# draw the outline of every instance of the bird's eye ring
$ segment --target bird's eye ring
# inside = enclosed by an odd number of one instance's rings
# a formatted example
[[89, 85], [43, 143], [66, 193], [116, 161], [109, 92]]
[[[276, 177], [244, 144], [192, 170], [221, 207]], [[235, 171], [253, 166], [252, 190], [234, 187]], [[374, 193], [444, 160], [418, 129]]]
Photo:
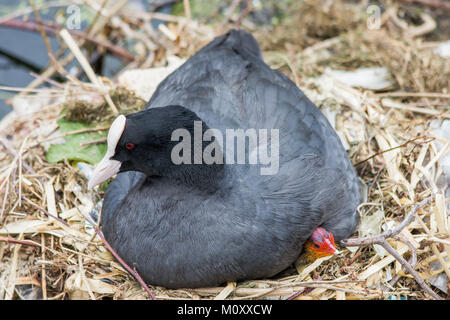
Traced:
[[131, 150], [134, 148], [134, 144], [130, 143], [126, 143], [125, 146], [126, 149]]
[[314, 243], [314, 247], [319, 248], [321, 247], [316, 243]]

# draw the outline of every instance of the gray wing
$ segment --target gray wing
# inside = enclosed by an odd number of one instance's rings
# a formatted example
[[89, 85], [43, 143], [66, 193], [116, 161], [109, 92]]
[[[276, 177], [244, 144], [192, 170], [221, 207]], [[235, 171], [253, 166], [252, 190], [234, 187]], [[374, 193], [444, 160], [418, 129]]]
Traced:
[[211, 128], [224, 129], [238, 128], [245, 129], [249, 128], [280, 129], [281, 143], [286, 145], [282, 155], [289, 159], [308, 153], [315, 153], [324, 158], [326, 166], [348, 169], [351, 165], [339, 139], [323, 114], [285, 75], [269, 68], [264, 62], [253, 53], [257, 49], [249, 49], [235, 46], [244, 36], [252, 37], [242, 31], [234, 31], [220, 37], [201, 50], [165, 79], [159, 86], [146, 107], [151, 108], [173, 105], [182, 105], [197, 113], [199, 117], [206, 121]]
[[[201, 118], [207, 122], [210, 128], [225, 129], [280, 129], [280, 169], [288, 162], [308, 154], [314, 154], [322, 159], [324, 168], [336, 170], [333, 174], [340, 177], [340, 187], [350, 189], [349, 200], [354, 209], [359, 202], [359, 187], [356, 173], [344, 149], [340, 140], [324, 115], [304, 94], [298, 87], [283, 74], [269, 68], [261, 59], [259, 49], [253, 37], [243, 31], [232, 31], [216, 39], [192, 57], [183, 65], [161, 83], [146, 107], [161, 107], [174, 104], [179, 104], [191, 109]], [[235, 45], [248, 42], [248, 45]], [[294, 167], [289, 170], [299, 170]], [[300, 160], [298, 166], [302, 165]], [[254, 41], [249, 41], [249, 37]]]

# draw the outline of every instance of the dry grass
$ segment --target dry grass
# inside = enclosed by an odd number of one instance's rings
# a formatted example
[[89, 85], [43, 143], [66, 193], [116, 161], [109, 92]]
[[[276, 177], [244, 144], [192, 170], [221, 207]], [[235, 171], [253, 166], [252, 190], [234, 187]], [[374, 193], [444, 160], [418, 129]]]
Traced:
[[[311, 1], [305, 1], [301, 7], [292, 9], [293, 17], [272, 30], [273, 38], [251, 29], [262, 45], [266, 60], [272, 67], [284, 71], [325, 112], [341, 137], [358, 172], [365, 185], [365, 202], [358, 207], [364, 223], [358, 232], [360, 236], [380, 233], [383, 226], [393, 227], [399, 223], [414, 203], [431, 196], [435, 201], [419, 211], [417, 219], [406, 227], [400, 235], [414, 245], [418, 261], [415, 269], [423, 279], [428, 280], [437, 275], [450, 275], [450, 223], [443, 191], [447, 183], [442, 174], [442, 159], [450, 148], [450, 140], [436, 139], [431, 128], [435, 122], [450, 118], [449, 107], [450, 94], [448, 85], [450, 60], [441, 58], [431, 51], [437, 44], [424, 41], [425, 34], [407, 37], [408, 29], [397, 26], [402, 19], [387, 12], [382, 16], [383, 24], [380, 30], [366, 31], [363, 6], [339, 1], [326, 10], [311, 6]], [[98, 87], [84, 83], [69, 81], [65, 85], [46, 90], [36, 90], [36, 95], [19, 97], [13, 100], [15, 107], [24, 104], [31, 109], [28, 113], [10, 114], [0, 125], [0, 293], [0, 299], [34, 298], [63, 299], [148, 299], [146, 293], [112, 256], [95, 234], [88, 215], [98, 209], [104, 193], [88, 191], [86, 179], [74, 163], [49, 164], [44, 154], [54, 138], [59, 135], [56, 121], [64, 107], [72, 116], [98, 122], [110, 120], [111, 114]], [[299, 291], [304, 290], [296, 299], [429, 299], [411, 276], [405, 273], [393, 257], [377, 247], [368, 247], [355, 250], [343, 249], [339, 256], [317, 260], [313, 264], [287, 270], [273, 279], [255, 280], [214, 288], [175, 290], [151, 287], [158, 299], [251, 299], [264, 298], [283, 299]], [[140, 66], [156, 66], [164, 64], [166, 55], [174, 53], [187, 58], [215, 35], [212, 29], [180, 17], [165, 17], [172, 21], [164, 32], [176, 40], [163, 39], [154, 45], [152, 61], [142, 59]], [[384, 93], [352, 88], [322, 75], [325, 67], [350, 69], [368, 66], [387, 66], [397, 84]], [[408, 246], [396, 240], [390, 240], [391, 245], [407, 259], [410, 255]], [[299, 28], [295, 15], [312, 18], [303, 20], [304, 27]], [[90, 101], [95, 112], [89, 113], [85, 104], [78, 101]], [[442, 261], [441, 268], [431, 268], [434, 261]], [[116, 89], [110, 81], [103, 84], [111, 89]], [[445, 298], [444, 293], [436, 289], [438, 294]], [[389, 4], [395, 14], [397, 7]], [[397, 277], [395, 285], [388, 282]], [[44, 211], [60, 219], [49, 217]], [[115, 94], [110, 94], [116, 105]]]

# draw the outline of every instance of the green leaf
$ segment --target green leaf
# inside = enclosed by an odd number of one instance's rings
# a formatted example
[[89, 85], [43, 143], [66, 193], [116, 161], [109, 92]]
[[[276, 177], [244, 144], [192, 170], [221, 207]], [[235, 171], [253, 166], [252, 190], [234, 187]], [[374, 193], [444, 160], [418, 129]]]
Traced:
[[[93, 164], [98, 163], [103, 157], [106, 152], [107, 147], [106, 143], [101, 143], [85, 146], [81, 146], [81, 144], [99, 139], [107, 136], [107, 131], [102, 131], [101, 133], [95, 132], [88, 132], [70, 135], [65, 137], [66, 144], [52, 144], [49, 149], [46, 156], [49, 163], [56, 163], [65, 159], [69, 160], [84, 161]], [[67, 121], [63, 119], [59, 119], [57, 122], [62, 133], [73, 131], [90, 127], [90, 125], [85, 123]]]
[[[191, 14], [194, 19], [201, 19], [206, 17], [212, 14], [221, 4], [222, 0], [211, 0], [207, 1], [195, 0], [190, 0], [190, 6]], [[184, 15], [184, 6], [182, 2], [176, 2], [173, 7], [171, 11], [173, 15]]]

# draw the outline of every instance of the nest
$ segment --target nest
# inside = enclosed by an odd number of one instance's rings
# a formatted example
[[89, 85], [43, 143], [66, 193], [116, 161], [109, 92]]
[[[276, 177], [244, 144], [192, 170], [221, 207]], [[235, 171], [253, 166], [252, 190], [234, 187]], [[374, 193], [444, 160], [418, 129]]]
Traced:
[[[301, 35], [269, 40], [242, 20], [243, 24], [255, 34], [262, 45], [264, 57], [268, 64], [288, 75], [325, 114], [338, 133], [361, 179], [365, 200], [358, 208], [362, 221], [357, 233], [361, 237], [374, 236], [401, 223], [415, 203], [430, 198], [429, 203], [415, 212], [415, 219], [400, 231], [399, 237], [387, 240], [399, 255], [410, 261], [413, 254], [417, 259], [414, 268], [420, 278], [433, 285], [436, 294], [445, 297], [445, 289], [437, 283], [450, 277], [450, 232], [445, 193], [449, 179], [444, 170], [450, 142], [435, 132], [449, 119], [449, 60], [440, 57], [432, 51], [438, 44], [424, 42], [425, 33], [408, 36], [410, 24], [403, 25], [395, 6], [389, 6], [381, 18], [383, 22], [380, 29], [362, 32], [366, 25], [359, 6], [338, 1], [331, 10], [313, 7], [306, 1], [308, 12], [317, 19], [307, 20]], [[73, 80], [49, 89], [26, 89], [11, 101], [15, 109], [0, 124], [0, 299], [148, 299], [147, 293], [113, 256], [98, 235], [92, 216], [99, 212], [105, 188], [96, 191], [88, 190], [84, 170], [79, 161], [49, 162], [47, 156], [50, 145], [62, 139], [81, 133], [103, 134], [114, 116], [108, 97], [120, 112], [127, 113], [141, 109], [147, 98], [141, 99], [128, 87], [103, 79], [101, 86]], [[322, 258], [310, 264], [297, 264], [271, 279], [252, 280], [210, 288], [170, 290], [160, 287], [149, 286], [157, 299], [306, 299], [430, 299], [429, 295], [392, 255], [378, 245], [343, 249], [338, 256]], [[162, 31], [167, 37], [152, 48], [153, 60], [141, 60], [141, 65], [157, 67], [165, 64], [167, 54], [175, 54], [187, 58], [216, 35], [212, 28], [178, 17], [171, 17], [169, 25]], [[351, 87], [326, 74], [325, 67], [334, 67], [343, 70], [372, 66], [385, 66], [393, 77], [393, 86], [380, 91]], [[94, 127], [61, 132], [57, 121], [62, 118], [93, 123]], [[289, 19], [272, 30], [275, 38], [285, 28], [295, 29], [295, 19]], [[343, 16], [343, 11], [350, 19], [333, 20], [333, 16]], [[104, 138], [92, 140], [89, 145], [103, 142]]]

